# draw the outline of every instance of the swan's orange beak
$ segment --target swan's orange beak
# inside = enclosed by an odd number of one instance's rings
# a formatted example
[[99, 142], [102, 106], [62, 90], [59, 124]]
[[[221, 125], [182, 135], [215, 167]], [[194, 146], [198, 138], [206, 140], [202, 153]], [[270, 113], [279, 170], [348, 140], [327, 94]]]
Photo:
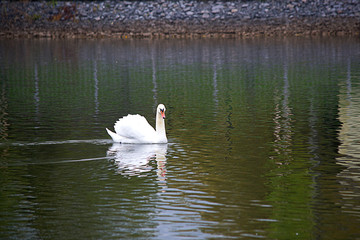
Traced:
[[165, 119], [165, 112], [164, 111], [160, 111], [161, 113], [162, 118]]

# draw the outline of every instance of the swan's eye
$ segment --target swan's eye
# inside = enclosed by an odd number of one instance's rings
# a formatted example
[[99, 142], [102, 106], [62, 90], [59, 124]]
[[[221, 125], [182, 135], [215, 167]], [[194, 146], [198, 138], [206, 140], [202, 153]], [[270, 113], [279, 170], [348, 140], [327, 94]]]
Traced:
[[164, 112], [164, 109], [160, 109], [160, 112]]

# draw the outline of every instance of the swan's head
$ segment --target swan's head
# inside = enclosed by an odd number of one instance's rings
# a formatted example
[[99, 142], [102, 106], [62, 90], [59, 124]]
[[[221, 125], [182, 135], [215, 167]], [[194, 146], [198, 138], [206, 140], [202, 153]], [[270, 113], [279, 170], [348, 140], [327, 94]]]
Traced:
[[165, 119], [165, 113], [166, 109], [164, 105], [163, 104], [159, 104], [157, 108], [157, 112], [160, 114], [163, 119]]

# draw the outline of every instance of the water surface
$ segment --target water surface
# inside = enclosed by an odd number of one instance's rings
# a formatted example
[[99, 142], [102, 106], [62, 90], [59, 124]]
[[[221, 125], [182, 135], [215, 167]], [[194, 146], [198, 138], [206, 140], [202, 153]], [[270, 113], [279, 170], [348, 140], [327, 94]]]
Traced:
[[[149, 41], [145, 40], [0, 40], [0, 238], [10, 239], [232, 239], [264, 238], [269, 239], [357, 239], [360, 235], [360, 80], [360, 45], [358, 39], [345, 38], [315, 39], [294, 38], [290, 39]], [[167, 106], [166, 124], [169, 143], [164, 145], [129, 145], [113, 144], [105, 130], [106, 126], [111, 129], [118, 118], [129, 113], [141, 113], [154, 126], [155, 108], [160, 102]]]

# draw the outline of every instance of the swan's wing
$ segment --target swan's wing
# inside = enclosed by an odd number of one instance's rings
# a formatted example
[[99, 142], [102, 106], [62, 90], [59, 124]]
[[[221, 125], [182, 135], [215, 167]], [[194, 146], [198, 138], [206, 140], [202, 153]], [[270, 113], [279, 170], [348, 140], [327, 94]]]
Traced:
[[120, 119], [115, 123], [114, 128], [116, 133], [122, 137], [129, 139], [132, 139], [137, 140], [141, 142], [145, 142], [152, 138], [156, 136], [156, 132], [155, 130], [148, 122], [143, 116], [137, 115], [129, 115]]

